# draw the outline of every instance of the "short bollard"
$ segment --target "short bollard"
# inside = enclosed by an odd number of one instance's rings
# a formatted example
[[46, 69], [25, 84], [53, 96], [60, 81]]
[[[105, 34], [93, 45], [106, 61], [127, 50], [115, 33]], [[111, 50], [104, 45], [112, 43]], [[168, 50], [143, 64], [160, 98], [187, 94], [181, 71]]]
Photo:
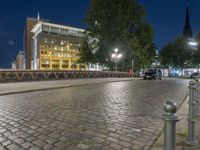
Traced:
[[190, 81], [189, 84], [189, 100], [188, 104], [189, 102], [189, 107], [188, 122], [188, 134], [186, 138], [186, 144], [191, 145], [196, 145], [197, 143], [197, 139], [195, 137], [195, 107], [196, 103], [195, 98], [195, 91], [196, 87], [194, 81]]
[[164, 104], [164, 112], [161, 116], [164, 121], [164, 150], [175, 150], [176, 148], [176, 122], [180, 120], [182, 118], [176, 114], [177, 108], [177, 107], [176, 103], [175, 103], [171, 101], [166, 101]]
[[200, 90], [199, 83], [199, 79], [196, 78], [195, 80], [196, 92], [195, 96], [196, 94], [195, 99], [196, 103], [195, 108], [195, 115], [197, 118], [200, 114], [199, 113], [200, 99]]
[[200, 115], [200, 109], [199, 111], [200, 107], [200, 88], [199, 86], [198, 94], [198, 98], [196, 102], [196, 116], [199, 117]]

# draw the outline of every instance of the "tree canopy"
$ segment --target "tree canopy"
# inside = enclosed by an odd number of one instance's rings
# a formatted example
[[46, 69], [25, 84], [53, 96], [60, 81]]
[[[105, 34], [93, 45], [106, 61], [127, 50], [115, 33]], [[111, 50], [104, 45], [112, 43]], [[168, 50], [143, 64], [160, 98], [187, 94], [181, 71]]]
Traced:
[[[87, 32], [86, 30], [88, 40], [95, 39], [94, 42], [89, 43], [90, 51], [94, 56], [94, 61], [103, 64], [108, 64], [111, 60], [110, 58], [111, 54], [115, 48], [118, 48], [120, 52], [123, 56], [121, 60], [121, 70], [127, 70], [131, 65], [131, 60], [134, 59], [135, 65], [136, 68], [146, 67], [150, 65], [155, 55], [155, 47], [153, 43], [153, 32], [151, 27], [146, 20], [145, 15], [145, 10], [143, 6], [136, 2], [136, 0], [90, 0], [89, 7], [85, 17], [85, 22], [87, 26]], [[84, 53], [88, 53], [87, 47], [82, 47], [81, 54], [81, 59], [85, 60]], [[93, 49], [95, 46], [95, 50]]]
[[84, 63], [88, 64], [90, 63], [94, 63], [94, 54], [92, 52], [92, 48], [89, 44], [89, 42], [87, 37], [86, 35], [83, 39], [80, 49], [80, 52], [79, 57], [80, 55], [79, 63]]
[[174, 67], [178, 67], [182, 68], [187, 67], [192, 65], [192, 55], [194, 54], [194, 50], [188, 45], [189, 40], [186, 38], [182, 36], [181, 37], [177, 37], [174, 41], [171, 42], [161, 49], [160, 54], [161, 64], [167, 67], [167, 66]]
[[198, 66], [199, 68], [200, 62], [200, 32], [198, 33], [197, 34], [195, 38], [196, 41], [198, 45], [196, 49], [194, 51], [192, 57], [192, 62], [194, 66]]

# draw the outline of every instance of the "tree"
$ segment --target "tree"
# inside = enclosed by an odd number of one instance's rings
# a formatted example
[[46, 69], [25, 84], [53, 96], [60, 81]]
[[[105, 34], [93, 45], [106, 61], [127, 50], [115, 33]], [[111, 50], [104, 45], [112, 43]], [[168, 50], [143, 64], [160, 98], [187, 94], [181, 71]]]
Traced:
[[186, 67], [191, 66], [191, 61], [192, 51], [190, 47], [188, 45], [188, 39], [184, 37], [179, 37], [177, 38], [161, 49], [160, 54], [161, 64], [165, 66], [177, 67], [182, 68]]
[[90, 0], [90, 4], [87, 12], [85, 17], [85, 21], [88, 28], [88, 34], [91, 39], [99, 39], [95, 42], [97, 49], [94, 54], [95, 58], [95, 62], [100, 62], [98, 63], [104, 64], [109, 63], [111, 53], [113, 52], [114, 48], [118, 48], [123, 55], [123, 59], [121, 61], [121, 69], [126, 70], [131, 67], [131, 60], [134, 59], [135, 67], [145, 67], [151, 64], [153, 58], [155, 54], [155, 50], [153, 42], [153, 32], [151, 26], [147, 22], [145, 18], [145, 11], [143, 7], [134, 0]]
[[79, 61], [79, 63], [87, 63], [85, 64], [89, 65], [89, 63], [94, 63], [94, 54], [93, 54], [91, 46], [88, 44], [90, 43], [88, 38], [86, 35], [83, 39], [81, 46], [79, 50], [79, 58], [80, 56]]
[[197, 49], [193, 51], [192, 59], [192, 63], [193, 63], [196, 68], [196, 65], [199, 69], [200, 61], [200, 44], [199, 46], [200, 40], [200, 32], [198, 33], [197, 34], [195, 38], [198, 44]]

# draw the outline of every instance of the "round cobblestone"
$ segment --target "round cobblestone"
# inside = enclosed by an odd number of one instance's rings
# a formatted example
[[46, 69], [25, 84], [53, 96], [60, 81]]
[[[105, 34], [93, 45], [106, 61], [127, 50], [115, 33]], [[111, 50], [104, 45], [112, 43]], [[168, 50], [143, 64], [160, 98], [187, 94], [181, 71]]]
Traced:
[[[134, 149], [134, 147], [138, 147], [140, 149], [150, 147], [149, 143], [153, 143], [158, 135], [162, 122], [158, 115], [163, 111], [163, 102], [166, 100], [172, 100], [177, 103], [178, 107], [181, 104], [187, 93], [188, 80], [173, 80], [151, 81], [136, 80], [134, 81], [128, 81], [87, 85], [83, 86], [43, 91], [34, 92], [0, 96], [0, 132], [1, 136], [0, 140], [1, 146], [5, 146], [8, 148], [27, 148], [32, 149], [36, 148], [41, 149], [46, 149], [49, 147], [53, 149], [65, 149], [70, 148], [79, 149], [110, 149]], [[9, 145], [3, 144], [1, 143], [8, 141]]]

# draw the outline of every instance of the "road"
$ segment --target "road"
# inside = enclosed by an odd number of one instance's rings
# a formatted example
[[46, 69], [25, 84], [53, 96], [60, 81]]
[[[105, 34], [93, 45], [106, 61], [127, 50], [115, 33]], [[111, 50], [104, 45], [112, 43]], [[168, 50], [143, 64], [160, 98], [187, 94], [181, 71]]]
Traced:
[[[9, 149], [13, 150], [18, 149], [28, 149], [32, 150], [47, 149], [58, 150], [60, 149], [69, 150], [146, 150], [150, 148], [159, 135], [162, 125], [162, 120], [158, 117], [162, 110], [164, 100], [173, 100], [180, 106], [187, 94], [188, 80], [175, 80], [165, 79], [161, 81], [134, 80], [114, 82], [90, 84], [73, 86], [64, 88], [45, 90], [23, 93], [3, 95], [0, 96], [0, 149]], [[46, 82], [41, 82], [38, 84], [42, 85]]]

